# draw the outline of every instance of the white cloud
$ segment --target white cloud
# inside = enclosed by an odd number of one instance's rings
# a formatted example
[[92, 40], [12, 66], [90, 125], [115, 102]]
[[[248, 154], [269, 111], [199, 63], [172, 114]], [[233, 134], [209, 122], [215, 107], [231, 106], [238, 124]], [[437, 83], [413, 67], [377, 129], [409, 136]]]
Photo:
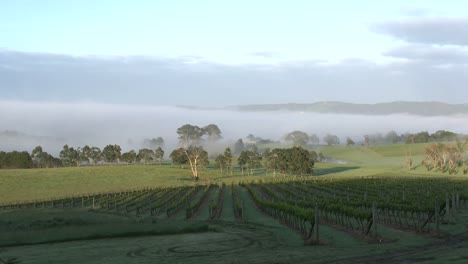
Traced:
[[445, 45], [455, 45], [468, 46], [468, 18], [421, 18], [419, 19], [414, 19], [382, 22], [374, 25], [372, 29], [376, 32], [392, 36], [399, 39], [412, 43], [421, 43]]
[[[170, 105], [218, 106], [242, 104], [277, 103], [307, 103], [326, 100], [369, 103], [406, 100], [431, 100], [458, 103], [464, 103], [468, 97], [468, 91], [464, 85], [468, 82], [467, 65], [462, 63], [461, 48], [433, 48], [408, 46], [389, 51], [386, 55], [406, 58], [405, 62], [396, 62], [383, 65], [360, 59], [349, 59], [333, 64], [322, 61], [295, 61], [273, 65], [247, 65], [229, 66], [206, 62], [197, 62], [187, 63], [187, 58], [118, 57], [114, 58], [80, 57], [72, 57], [60, 55], [0, 51], [0, 99], [13, 100], [48, 101], [68, 102], [79, 101], [91, 101], [107, 103], [133, 104]], [[438, 64], [453, 65], [450, 71], [432, 67]]]

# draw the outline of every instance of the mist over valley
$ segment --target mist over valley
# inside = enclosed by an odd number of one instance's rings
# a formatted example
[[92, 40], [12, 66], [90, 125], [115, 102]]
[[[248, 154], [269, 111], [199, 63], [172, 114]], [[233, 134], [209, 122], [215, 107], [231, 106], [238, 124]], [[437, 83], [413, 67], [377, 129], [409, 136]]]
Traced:
[[0, 149], [7, 151], [16, 150], [30, 151], [36, 146], [40, 145], [51, 154], [57, 155], [65, 144], [76, 147], [87, 145], [97, 146], [101, 148], [108, 144], [119, 144], [123, 150], [138, 149], [143, 147], [143, 140], [160, 137], [164, 138], [166, 152], [176, 148], [178, 143], [176, 129], [185, 124], [204, 126], [215, 123], [221, 129], [223, 139], [218, 144], [224, 146], [233, 145], [238, 138], [245, 139], [249, 134], [274, 141], [283, 141], [286, 134], [296, 130], [303, 131], [309, 134], [316, 134], [321, 140], [320, 144], [324, 144], [322, 139], [327, 133], [336, 134], [344, 144], [346, 136], [357, 142], [363, 142], [363, 135], [379, 133], [384, 134], [393, 130], [399, 134], [426, 131], [432, 133], [438, 130], [447, 130], [462, 134], [468, 131], [468, 117], [462, 114], [447, 116], [420, 116], [404, 114], [378, 115], [370, 115], [323, 113], [288, 111], [240, 111], [225, 109], [190, 109], [172, 106], [164, 106], [101, 104], [88, 102], [68, 103], [13, 101], [1, 101], [0, 106], [2, 117], [0, 131], [13, 131], [18, 133], [0, 133]]

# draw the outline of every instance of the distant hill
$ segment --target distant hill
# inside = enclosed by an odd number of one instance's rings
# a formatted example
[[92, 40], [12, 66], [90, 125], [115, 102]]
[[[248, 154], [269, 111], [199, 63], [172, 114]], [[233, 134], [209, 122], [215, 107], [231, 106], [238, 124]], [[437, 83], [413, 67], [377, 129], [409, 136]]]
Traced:
[[468, 104], [450, 104], [438, 102], [414, 102], [404, 101], [384, 103], [368, 104], [360, 104], [330, 101], [325, 101], [323, 102], [319, 102], [307, 104], [287, 103], [289, 104], [264, 104], [252, 105], [230, 106], [226, 109], [233, 110], [250, 112], [279, 111], [308, 112], [323, 113], [336, 113], [349, 114], [372, 115], [408, 114], [423, 116], [440, 116], [447, 115], [468, 114]]

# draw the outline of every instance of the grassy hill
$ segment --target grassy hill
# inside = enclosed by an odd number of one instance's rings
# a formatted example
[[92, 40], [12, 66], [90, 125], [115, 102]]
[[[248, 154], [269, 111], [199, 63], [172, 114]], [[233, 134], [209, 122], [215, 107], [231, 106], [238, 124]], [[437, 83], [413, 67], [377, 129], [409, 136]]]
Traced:
[[[411, 155], [415, 159], [422, 159], [427, 143], [421, 143], [419, 144], [409, 144], [387, 145], [365, 147], [361, 146], [322, 146], [317, 150], [322, 153], [327, 157], [332, 157], [332, 158], [345, 161], [349, 163], [353, 163], [371, 165], [377, 165], [384, 164], [391, 165], [391, 161], [402, 160], [406, 159], [406, 155]], [[398, 165], [395, 162], [394, 165]]]

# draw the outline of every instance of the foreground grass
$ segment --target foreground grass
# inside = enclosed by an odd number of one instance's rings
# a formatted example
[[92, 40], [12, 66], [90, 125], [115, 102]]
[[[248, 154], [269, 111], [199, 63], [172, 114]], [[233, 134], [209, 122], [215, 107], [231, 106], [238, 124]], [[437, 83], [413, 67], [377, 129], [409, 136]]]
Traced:
[[61, 210], [59, 209], [36, 209], [38, 210], [16, 211], [9, 211], [0, 213], [0, 247], [5, 247], [64, 242], [80, 240], [88, 240], [160, 235], [169, 235], [187, 233], [197, 233], [210, 231], [207, 223], [197, 222], [160, 220], [148, 221], [141, 223], [129, 218], [105, 214], [101, 214], [86, 210], [74, 209]]

